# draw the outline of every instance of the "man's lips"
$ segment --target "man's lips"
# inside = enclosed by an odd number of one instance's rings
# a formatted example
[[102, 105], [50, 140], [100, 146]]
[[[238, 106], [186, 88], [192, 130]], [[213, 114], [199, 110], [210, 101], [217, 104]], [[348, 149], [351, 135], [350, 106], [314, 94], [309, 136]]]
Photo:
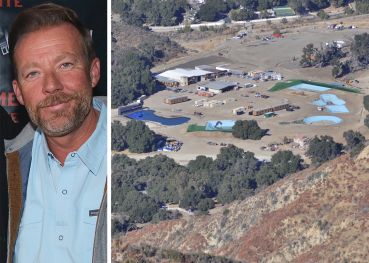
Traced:
[[59, 103], [55, 103], [45, 106], [46, 107], [41, 107], [44, 108], [56, 109], [64, 107], [67, 102], [57, 102]]
[[41, 106], [39, 109], [45, 111], [55, 112], [59, 111], [63, 111], [67, 109], [69, 107], [68, 104], [69, 101], [59, 101], [57, 102], [49, 103], [49, 104]]
[[63, 99], [57, 99], [55, 100], [49, 99], [49, 101], [44, 101], [41, 103], [40, 103], [38, 107], [41, 108], [49, 108], [64, 104], [65, 104], [72, 100], [72, 98], [65, 98]]

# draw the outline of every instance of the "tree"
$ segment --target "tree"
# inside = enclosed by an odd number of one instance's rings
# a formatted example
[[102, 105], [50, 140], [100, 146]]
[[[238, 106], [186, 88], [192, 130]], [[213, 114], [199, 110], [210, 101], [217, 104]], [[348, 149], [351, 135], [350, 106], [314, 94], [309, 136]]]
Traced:
[[[258, 0], [258, 6], [257, 8], [260, 12], [261, 11], [267, 12], [265, 11], [271, 7], [271, 3], [267, 0]], [[266, 18], [268, 16], [262, 16]]]
[[246, 153], [245, 154], [244, 150], [237, 147], [233, 145], [228, 145], [227, 147], [223, 147], [220, 149], [220, 153], [218, 154], [216, 159], [214, 163], [219, 170], [223, 171], [230, 168], [231, 167], [235, 164], [238, 159], [245, 158], [254, 158], [253, 153], [248, 152]]
[[213, 160], [211, 157], [207, 157], [202, 155], [198, 155], [195, 160], [192, 160], [188, 162], [187, 168], [188, 168], [190, 173], [195, 173], [201, 170], [211, 170], [213, 166]]
[[268, 164], [263, 165], [260, 169], [256, 175], [256, 180], [258, 188], [259, 187], [263, 186], [267, 186], [271, 185], [277, 181], [278, 179], [278, 175], [276, 171], [274, 171], [274, 167], [269, 163], [266, 163]]
[[255, 15], [254, 11], [247, 9], [240, 9], [238, 10], [233, 10], [230, 12], [230, 16], [232, 20], [237, 21], [243, 21], [252, 20], [256, 18], [256, 13]]
[[177, 211], [169, 211], [164, 209], [160, 209], [152, 218], [152, 222], [154, 223], [158, 223], [158, 222], [166, 220], [171, 220], [180, 218], [182, 215], [181, 213], [176, 210]]
[[316, 49], [312, 43], [311, 43], [304, 47], [303, 50], [303, 54], [300, 61], [300, 65], [303, 67], [310, 67], [315, 65], [320, 62], [321, 56], [317, 48]]
[[258, 0], [241, 0], [239, 1], [240, 5], [244, 7], [244, 9], [255, 11], [257, 10], [258, 2]]
[[[159, 8], [160, 6], [161, 20], [161, 25], [166, 26], [171, 26], [176, 25], [184, 20], [183, 19], [182, 13], [186, 12], [184, 10], [187, 5], [186, 1], [181, 0], [181, 1], [175, 0], [177, 1], [159, 1], [158, 4]], [[148, 7], [150, 8], [146, 9], [148, 11], [153, 7]]]
[[354, 63], [355, 62], [364, 67], [366, 67], [369, 63], [369, 35], [368, 33], [365, 33], [361, 34], [355, 35], [354, 40], [351, 47], [351, 51], [353, 56]]
[[277, 173], [279, 178], [282, 178], [289, 174], [302, 170], [302, 161], [303, 161], [299, 155], [295, 155], [290, 151], [279, 151], [272, 156], [270, 164], [273, 166], [273, 170]]
[[124, 233], [132, 229], [135, 229], [136, 227], [136, 225], [130, 222], [129, 219], [125, 218], [121, 221], [117, 219], [112, 219], [111, 226], [111, 231], [112, 235], [118, 234], [120, 233]]
[[183, 21], [183, 14], [187, 5], [186, 1], [184, 0], [160, 1], [162, 0], [137, 0], [133, 1], [117, 0], [113, 0], [112, 3], [112, 10], [116, 13], [121, 14], [122, 20], [129, 24], [141, 26], [143, 23], [154, 25], [158, 25], [169, 26], [176, 25]]
[[345, 0], [330, 0], [331, 7], [332, 6], [333, 6], [337, 8], [343, 6], [347, 5], [349, 1]]
[[361, 133], [357, 131], [350, 130], [343, 133], [343, 137], [344, 137], [346, 141], [346, 145], [345, 149], [349, 152], [350, 152], [351, 156], [354, 156], [360, 153], [361, 151], [365, 146], [365, 138]]
[[233, 127], [232, 135], [237, 138], [240, 138], [244, 140], [246, 139], [259, 140], [267, 133], [267, 129], [262, 129], [260, 128], [255, 120], [237, 120], [234, 126]]
[[260, 169], [256, 175], [256, 182], [258, 187], [271, 185], [280, 179], [283, 178], [289, 174], [294, 173], [303, 169], [302, 163], [303, 161], [299, 155], [295, 155], [290, 151], [279, 151], [272, 156], [271, 162], [264, 164]]
[[332, 137], [328, 136], [322, 136], [319, 138], [316, 136], [310, 141], [309, 146], [306, 155], [310, 157], [312, 161], [313, 164], [318, 165], [319, 165], [329, 160], [331, 160], [335, 158], [341, 154], [343, 147], [343, 145], [334, 141]]
[[354, 1], [356, 2], [356, 9], [359, 14], [368, 14], [369, 12], [369, 2], [366, 0], [358, 0]]
[[281, 23], [283, 24], [287, 24], [288, 22], [287, 18], [283, 17], [285, 18], [282, 18]]
[[364, 125], [369, 128], [369, 115], [366, 115], [365, 119], [364, 120]]
[[311, 0], [307, 2], [306, 3], [306, 8], [310, 10], [310, 11], [314, 11], [318, 10], [323, 9], [329, 6], [330, 4], [329, 0]]
[[180, 200], [180, 204], [178, 205], [182, 208], [187, 209], [196, 209], [201, 199], [202, 195], [202, 193], [192, 187], [185, 191], [183, 198]]
[[206, 212], [210, 209], [212, 209], [216, 206], [215, 205], [214, 201], [210, 198], [204, 198], [206, 199], [201, 199], [198, 204], [198, 210], [203, 211], [201, 212]]
[[178, 203], [179, 199], [180, 199], [178, 190], [172, 175], [168, 175], [163, 178], [161, 177], [151, 177], [147, 182], [147, 194], [151, 197], [156, 201], [158, 202], [169, 203]]
[[140, 55], [136, 52], [131, 50], [123, 53], [122, 55], [116, 58], [114, 70], [112, 70], [112, 91], [111, 102], [113, 108], [130, 103], [135, 99], [145, 94], [150, 95], [157, 91], [155, 81], [151, 75], [150, 68], [151, 64], [148, 59]]
[[344, 8], [344, 13], [347, 15], [353, 15], [355, 12], [353, 9], [347, 6]]
[[305, 6], [305, 3], [304, 6], [301, 0], [288, 0], [288, 6], [289, 6], [293, 9], [294, 9], [296, 13], [300, 14], [304, 14], [308, 11], [307, 10]]
[[350, 72], [350, 68], [347, 62], [345, 62], [343, 63], [337, 60], [338, 61], [334, 62], [332, 70], [332, 76], [336, 78], [342, 77], [344, 75], [349, 73]]
[[226, 178], [228, 179], [223, 181], [219, 188], [219, 192], [217, 197], [218, 201], [222, 203], [222, 204], [226, 204], [231, 202], [235, 200], [241, 200], [253, 194], [254, 193], [253, 189], [247, 187], [248, 183], [241, 178], [234, 176], [235, 177]]
[[120, 122], [116, 121], [114, 121], [111, 126], [111, 149], [117, 151], [121, 151], [126, 149], [127, 147], [128, 149], [128, 145], [125, 139], [125, 132], [126, 130]]
[[363, 103], [364, 107], [368, 112], [369, 110], [369, 95], [365, 95], [363, 99]]
[[323, 10], [319, 10], [317, 14], [317, 15], [320, 19], [325, 20], [329, 19], [329, 15]]
[[222, 0], [208, 0], [202, 5], [201, 6], [197, 14], [198, 18], [204, 21], [215, 21], [221, 18], [222, 14], [223, 14], [228, 11], [228, 7], [226, 3]]
[[123, 150], [127, 148], [132, 152], [137, 153], [149, 152], [157, 150], [157, 143], [164, 138], [156, 134], [147, 127], [143, 121], [130, 120], [126, 126], [122, 126], [119, 122], [115, 121], [112, 125], [112, 150]]
[[143, 223], [148, 222], [152, 220], [153, 215], [157, 213], [159, 209], [159, 205], [151, 198], [139, 192], [135, 191], [131, 191], [126, 194], [123, 202], [121, 204], [121, 211], [126, 213], [130, 218], [132, 220], [139, 223]]

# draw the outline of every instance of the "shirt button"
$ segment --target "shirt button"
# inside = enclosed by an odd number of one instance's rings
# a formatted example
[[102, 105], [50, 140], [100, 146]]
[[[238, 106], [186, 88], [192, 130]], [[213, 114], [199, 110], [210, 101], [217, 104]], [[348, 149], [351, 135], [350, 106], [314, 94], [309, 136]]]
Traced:
[[76, 153], [72, 153], [71, 156], [71, 157], [75, 157]]
[[62, 192], [63, 195], [66, 195], [67, 194], [67, 190], [65, 189], [63, 189]]
[[63, 240], [63, 235], [59, 235], [58, 239], [61, 241]]

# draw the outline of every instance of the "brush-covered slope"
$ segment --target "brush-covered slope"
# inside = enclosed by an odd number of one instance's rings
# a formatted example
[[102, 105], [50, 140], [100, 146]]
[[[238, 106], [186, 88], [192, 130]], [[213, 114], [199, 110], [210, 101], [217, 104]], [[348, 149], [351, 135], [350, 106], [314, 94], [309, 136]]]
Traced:
[[[184, 254], [205, 253], [242, 262], [369, 262], [369, 159], [369, 148], [364, 150], [360, 156], [354, 160], [350, 159], [348, 155], [342, 156], [317, 168], [311, 168], [287, 177], [275, 184], [263, 190], [254, 196], [242, 201], [238, 201], [226, 206], [215, 209], [210, 215], [186, 217], [179, 220], [164, 221], [158, 224], [152, 224], [141, 229], [115, 238], [112, 243], [113, 248], [113, 258], [119, 262], [127, 256], [126, 252], [133, 248], [148, 246], [166, 250], [174, 250]], [[180, 257], [167, 262], [184, 262]], [[158, 257], [151, 262], [161, 262]]]

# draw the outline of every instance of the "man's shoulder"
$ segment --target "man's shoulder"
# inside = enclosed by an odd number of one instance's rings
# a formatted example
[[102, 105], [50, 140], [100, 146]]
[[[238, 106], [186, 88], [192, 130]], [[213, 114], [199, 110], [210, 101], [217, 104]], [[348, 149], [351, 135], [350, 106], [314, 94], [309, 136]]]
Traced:
[[31, 123], [28, 123], [22, 130], [14, 139], [5, 141], [5, 152], [8, 153], [18, 151], [27, 145], [33, 140], [36, 129]]
[[107, 104], [107, 96], [94, 96], [93, 98], [94, 102], [97, 102], [103, 104], [105, 107]]

